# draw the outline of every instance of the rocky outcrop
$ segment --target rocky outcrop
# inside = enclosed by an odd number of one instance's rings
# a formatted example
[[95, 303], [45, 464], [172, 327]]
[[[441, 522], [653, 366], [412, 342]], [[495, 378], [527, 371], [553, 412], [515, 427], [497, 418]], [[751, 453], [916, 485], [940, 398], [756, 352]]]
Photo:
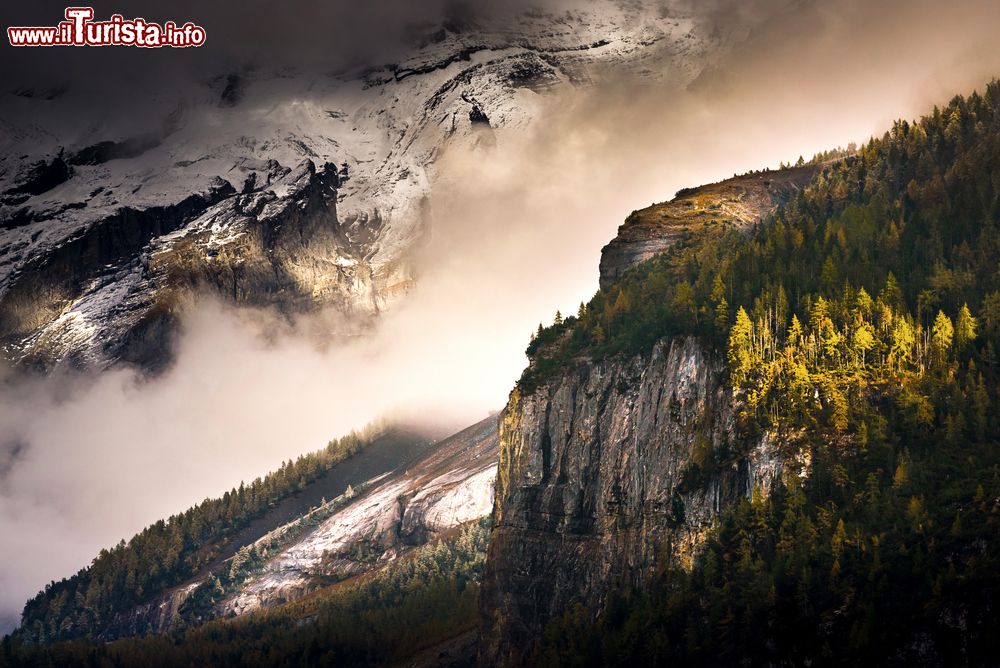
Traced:
[[117, 306], [100, 298], [111, 285], [118, 293], [143, 271], [143, 251], [153, 237], [171, 233], [212, 206], [235, 192], [230, 183], [219, 180], [203, 193], [194, 193], [174, 205], [137, 210], [125, 207], [86, 227], [44, 256], [36, 256], [13, 271], [0, 291], [0, 341], [10, 358], [46, 365], [47, 359], [63, 359], [74, 355], [86, 357], [94, 355], [84, 343], [96, 323], [84, 314], [94, 306]]
[[5, 205], [15, 207], [27, 200], [32, 196], [41, 194], [48, 191], [69, 179], [71, 175], [71, 169], [60, 151], [58, 155], [44, 158], [39, 161], [23, 164], [11, 181], [9, 188], [0, 198], [0, 206]]
[[[596, 613], [613, 584], [639, 584], [666, 557], [688, 562], [721, 511], [748, 496], [756, 485], [766, 493], [781, 469], [781, 459], [768, 436], [745, 440], [738, 433], [733, 399], [726, 387], [722, 361], [693, 338], [660, 341], [649, 356], [596, 362], [583, 360], [526, 396], [515, 390], [499, 419], [500, 452], [493, 531], [481, 598], [483, 658], [488, 666], [512, 659], [541, 632], [546, 621], [577, 603]], [[692, 473], [694, 464], [707, 464], [696, 477]]]
[[630, 268], [666, 250], [679, 240], [713, 226], [749, 227], [774, 210], [805, 185], [822, 165], [807, 165], [779, 170], [750, 173], [717, 183], [679, 191], [674, 199], [632, 212], [618, 231], [617, 237], [603, 248], [600, 264], [600, 285], [604, 289]]
[[162, 632], [170, 628], [181, 618], [182, 607], [197, 588], [197, 582], [168, 591], [149, 602], [138, 606], [126, 612], [120, 613], [95, 636], [102, 640], [111, 640], [124, 637], [143, 635]]
[[344, 499], [326, 519], [268, 559], [258, 572], [216, 606], [214, 615], [243, 614], [296, 599], [321, 587], [377, 568], [465, 523], [487, 516], [492, 508], [497, 456], [497, 418], [491, 417], [431, 447], [427, 455], [407, 468], [366, 482], [349, 498]]

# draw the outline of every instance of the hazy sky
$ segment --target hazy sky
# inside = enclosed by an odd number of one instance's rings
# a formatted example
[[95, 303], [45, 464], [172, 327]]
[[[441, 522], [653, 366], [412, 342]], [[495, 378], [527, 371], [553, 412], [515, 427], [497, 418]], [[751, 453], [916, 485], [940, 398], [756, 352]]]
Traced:
[[[26, 598], [51, 579], [66, 576], [85, 565], [98, 550], [162, 517], [258, 475], [350, 428], [392, 411], [469, 423], [502, 406], [524, 363], [523, 351], [532, 329], [559, 309], [570, 313], [596, 289], [599, 252], [629, 211], [670, 197], [675, 190], [882, 133], [895, 117], [913, 117], [957, 93], [983, 86], [1000, 68], [994, 33], [1000, 22], [1000, 3], [838, 0], [819, 3], [780, 1], [696, 3], [721, 30], [737, 22], [755, 27], [751, 40], [689, 91], [664, 90], [621, 80], [549, 99], [542, 119], [529, 134], [506, 137], [493, 151], [449, 152], [432, 196], [434, 239], [419, 260], [421, 280], [413, 295], [386, 316], [374, 336], [348, 347], [321, 351], [293, 332], [267, 344], [256, 334], [267, 314], [240, 312], [206, 301], [187, 319], [176, 366], [160, 378], [145, 382], [124, 370], [96, 377], [0, 383], [0, 537], [0, 619], [15, 620]], [[468, 11], [468, 5], [381, 0], [373, 5], [305, 1], [279, 4], [263, 0], [241, 3], [251, 17], [228, 25], [219, 5], [189, 1], [170, 3], [169, 15], [157, 16], [162, 3], [97, 3], [98, 17], [115, 11], [155, 19], [190, 19], [208, 26], [211, 51], [186, 53], [183, 68], [154, 54], [145, 62], [169, 79], [206, 57], [215, 62], [259, 57], [308, 67], [389, 57], [428, 13]], [[34, 74], [53, 81], [96, 68], [128, 79], [139, 66], [132, 50], [89, 52], [72, 66], [52, 53], [28, 50], [15, 54], [6, 46], [0, 53], [0, 83]], [[41, 2], [4, 5], [4, 24], [56, 22], [63, 5]], [[265, 14], [278, 34], [264, 34], [260, 17], [277, 6], [282, 15]], [[299, 25], [297, 7], [311, 19]]]

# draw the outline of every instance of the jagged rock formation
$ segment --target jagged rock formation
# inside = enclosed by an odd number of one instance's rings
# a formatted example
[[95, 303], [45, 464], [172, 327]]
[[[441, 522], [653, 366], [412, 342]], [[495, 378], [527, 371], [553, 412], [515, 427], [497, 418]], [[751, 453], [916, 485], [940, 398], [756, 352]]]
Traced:
[[686, 86], [737, 37], [718, 34], [685, 5], [602, 0], [570, 11], [539, 11], [432, 26], [394, 63], [323, 76], [267, 68], [210, 74], [189, 86], [135, 92], [135, 101], [150, 97], [150, 109], [109, 110], [86, 104], [85, 91], [19, 89], [0, 97], [0, 346], [9, 360], [47, 368], [62, 362], [102, 367], [123, 359], [151, 367], [164, 362], [177, 311], [194, 290], [207, 288], [224, 299], [294, 311], [329, 305], [356, 315], [375, 315], [407, 292], [415, 277], [409, 253], [425, 236], [429, 222], [426, 199], [435, 177], [435, 159], [446, 145], [488, 148], [504, 133], [527, 127], [538, 112], [540, 96], [562, 87], [587, 85], [608, 77], [642, 77], [669, 86]]
[[696, 233], [710, 225], [730, 225], [741, 229], [752, 225], [786, 201], [808, 182], [822, 165], [806, 165], [780, 170], [750, 173], [720, 182], [679, 191], [674, 199], [633, 212], [619, 229], [616, 237], [602, 249], [600, 265], [600, 285], [604, 289], [628, 269], [665, 250], [683, 236]]
[[[18, 341], [21, 359], [44, 368], [63, 359], [96, 366], [118, 358], [152, 368], [165, 361], [179, 306], [191, 295], [206, 288], [238, 304], [304, 309], [319, 300], [336, 305], [348, 314], [359, 297], [376, 289], [363, 254], [371, 240], [338, 222], [336, 204], [338, 169], [329, 163], [319, 168], [307, 159], [291, 171], [271, 162], [259, 180], [253, 171], [239, 194], [225, 181], [205, 194], [188, 197], [180, 206], [136, 211], [126, 209], [63, 245], [59, 250], [23, 267], [0, 305], [0, 328], [11, 341]], [[106, 274], [86, 280], [78, 274], [83, 264], [110, 267]]]
[[[746, 442], [738, 438], [733, 400], [725, 385], [723, 363], [693, 338], [659, 342], [650, 356], [594, 362], [586, 360], [524, 397], [516, 389], [499, 419], [500, 452], [493, 531], [481, 598], [483, 658], [490, 666], [511, 658], [538, 636], [547, 620], [579, 602], [592, 611], [598, 610], [610, 588], [617, 583], [640, 584], [669, 552], [689, 559], [718, 514], [759, 485], [766, 492], [781, 469], [781, 462], [769, 436]], [[705, 484], [688, 489], [681, 484], [687, 467], [699, 449], [708, 447], [740, 454], [733, 464], [712, 472]]]

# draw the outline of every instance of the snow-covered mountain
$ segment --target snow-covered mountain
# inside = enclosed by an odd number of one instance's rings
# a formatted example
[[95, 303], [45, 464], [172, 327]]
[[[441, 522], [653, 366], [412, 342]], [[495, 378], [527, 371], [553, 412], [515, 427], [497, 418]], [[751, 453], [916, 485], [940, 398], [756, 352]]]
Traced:
[[169, 86], [135, 95], [145, 104], [113, 111], [87, 102], [85, 90], [16, 89], [0, 97], [0, 340], [8, 359], [45, 368], [65, 362], [101, 367], [120, 359], [151, 367], [163, 362], [178, 314], [192, 293], [206, 288], [236, 303], [301, 311], [328, 304], [355, 316], [374, 316], [407, 292], [415, 277], [409, 253], [427, 232], [426, 198], [435, 181], [435, 160], [445, 146], [456, 143], [486, 150], [506, 134], [525, 129], [538, 115], [540, 97], [566, 86], [582, 86], [611, 77], [642, 77], [682, 87], [715, 61], [729, 40], [670, 2], [595, 0], [575, 9], [538, 11], [462, 24], [445, 22], [428, 30], [406, 58], [379, 67], [322, 75], [263, 68], [212, 75], [185, 87]]

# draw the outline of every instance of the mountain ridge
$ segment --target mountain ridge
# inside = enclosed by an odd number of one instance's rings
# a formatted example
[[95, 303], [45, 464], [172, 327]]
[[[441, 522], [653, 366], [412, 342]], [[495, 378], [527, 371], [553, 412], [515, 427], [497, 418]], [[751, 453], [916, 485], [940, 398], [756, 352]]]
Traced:
[[[477, 591], [481, 629], [478, 659], [483, 663], [642, 665], [670, 659], [694, 665], [776, 664], [990, 665], [995, 631], [996, 530], [1000, 519], [999, 404], [996, 351], [1000, 341], [1000, 185], [994, 177], [1000, 149], [1000, 82], [983, 92], [957, 98], [914, 124], [902, 120], [852, 155], [822, 165], [808, 182], [754, 226], [706, 225], [702, 209], [694, 209], [696, 234], [678, 234], [677, 221], [650, 227], [674, 240], [664, 251], [623, 271], [579, 311], [538, 332], [528, 349], [530, 363], [499, 418], [496, 499], [486, 563], [439, 543], [444, 563], [459, 565], [456, 578], [405, 580], [394, 611], [465, 610]], [[353, 654], [312, 634], [330, 629], [323, 614], [305, 624], [295, 603], [227, 625], [191, 631], [180, 640], [153, 638], [100, 646], [58, 646], [75, 657], [115, 656], [139, 665], [155, 653], [158, 641], [172, 657], [210, 656], [272, 664], [289, 657], [364, 662], [385, 654]], [[429, 647], [465, 646], [469, 627], [452, 619], [454, 636], [436, 635]], [[286, 644], [278, 655], [258, 655], [260, 634]]]

